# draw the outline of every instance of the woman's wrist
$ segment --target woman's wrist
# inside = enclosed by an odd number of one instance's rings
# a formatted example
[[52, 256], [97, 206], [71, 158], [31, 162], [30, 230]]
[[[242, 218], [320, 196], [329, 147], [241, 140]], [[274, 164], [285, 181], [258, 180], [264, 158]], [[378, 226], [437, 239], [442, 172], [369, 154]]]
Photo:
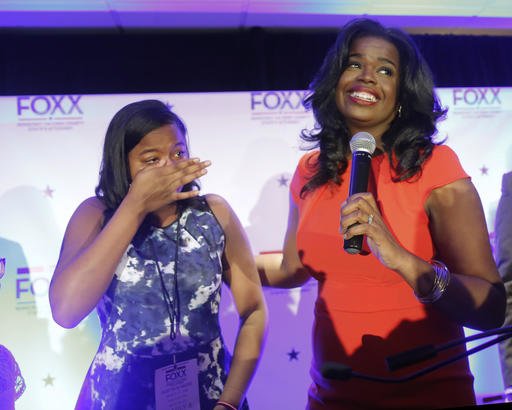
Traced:
[[121, 203], [120, 207], [127, 209], [130, 214], [136, 217], [137, 221], [142, 222], [149, 213], [145, 208], [145, 204], [137, 198], [132, 193], [128, 192], [128, 193], [125, 197]]
[[449, 285], [451, 276], [450, 272], [444, 263], [438, 260], [433, 259], [429, 262], [435, 274], [434, 279], [429, 291], [420, 295], [415, 291], [415, 295], [420, 302], [424, 304], [430, 304], [436, 301], [441, 298]]
[[238, 410], [236, 406], [232, 404], [222, 400], [220, 400], [216, 402], [216, 407], [220, 406], [225, 409], [232, 410]]

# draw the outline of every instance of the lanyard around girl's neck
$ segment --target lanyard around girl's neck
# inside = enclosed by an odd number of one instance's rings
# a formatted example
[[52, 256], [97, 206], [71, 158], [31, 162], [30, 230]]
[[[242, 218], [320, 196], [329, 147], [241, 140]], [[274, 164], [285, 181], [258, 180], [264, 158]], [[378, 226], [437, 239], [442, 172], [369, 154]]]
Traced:
[[181, 225], [180, 221], [181, 217], [181, 212], [178, 212], [177, 218], [176, 239], [174, 273], [174, 294], [172, 299], [165, 284], [165, 282], [157, 258], [155, 246], [152, 240], [150, 241], [152, 246], [154, 261], [159, 275], [163, 297], [169, 317], [170, 323], [170, 339], [175, 340], [178, 333], [179, 333], [180, 317], [180, 304], [178, 286], [178, 260], [181, 231]]

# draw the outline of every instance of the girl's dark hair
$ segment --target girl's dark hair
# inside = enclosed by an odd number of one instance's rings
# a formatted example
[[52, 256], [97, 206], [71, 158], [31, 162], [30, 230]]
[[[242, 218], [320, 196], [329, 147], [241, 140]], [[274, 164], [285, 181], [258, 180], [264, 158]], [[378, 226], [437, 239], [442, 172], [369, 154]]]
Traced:
[[396, 174], [394, 181], [402, 181], [421, 174], [422, 163], [431, 155], [434, 144], [433, 137], [437, 131], [436, 122], [445, 116], [446, 110], [442, 108], [434, 91], [434, 82], [429, 68], [413, 41], [406, 33], [394, 28], [385, 28], [378, 22], [368, 19], [356, 19], [346, 24], [339, 33], [335, 42], [328, 52], [320, 68], [310, 85], [310, 92], [304, 101], [305, 107], [312, 109], [316, 122], [314, 129], [302, 131], [301, 138], [320, 150], [318, 161], [311, 165], [314, 170], [312, 177], [302, 188], [301, 196], [330, 181], [340, 184], [342, 174], [346, 171], [350, 154], [349, 142], [351, 137], [343, 117], [337, 108], [335, 98], [336, 87], [341, 74], [347, 67], [351, 45], [357, 39], [364, 37], [375, 37], [384, 39], [394, 45], [399, 53], [400, 75], [397, 103], [401, 108], [401, 113], [395, 117], [390, 127], [381, 138], [392, 167]]
[[[131, 181], [128, 158], [129, 152], [140, 142], [143, 137], [152, 131], [166, 125], [175, 125], [186, 137], [187, 133], [186, 127], [182, 120], [162, 102], [157, 100], [141, 100], [127, 105], [117, 112], [111, 120], [106, 133], [103, 150], [103, 156], [101, 165], [99, 182], [95, 190], [96, 196], [106, 206], [107, 210], [113, 211], [118, 207], [128, 191]], [[183, 191], [189, 191], [198, 187], [198, 183], [194, 181], [183, 187]]]

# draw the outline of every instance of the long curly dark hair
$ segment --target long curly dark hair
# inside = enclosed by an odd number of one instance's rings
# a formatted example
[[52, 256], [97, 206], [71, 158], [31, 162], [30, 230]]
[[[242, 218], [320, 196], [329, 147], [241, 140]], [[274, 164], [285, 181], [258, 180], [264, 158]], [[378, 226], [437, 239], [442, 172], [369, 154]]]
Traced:
[[349, 143], [351, 137], [344, 118], [338, 110], [335, 99], [336, 87], [340, 76], [347, 67], [351, 45], [356, 39], [370, 36], [384, 39], [395, 46], [399, 54], [400, 69], [399, 90], [397, 100], [402, 112], [395, 117], [390, 127], [382, 136], [384, 149], [395, 173], [394, 182], [402, 181], [421, 175], [422, 165], [431, 154], [435, 143], [433, 138], [437, 131], [436, 123], [445, 116], [447, 110], [442, 108], [434, 90], [434, 82], [430, 69], [413, 41], [406, 33], [394, 28], [386, 28], [376, 21], [364, 18], [350, 21], [341, 30], [309, 87], [310, 92], [304, 101], [305, 107], [313, 111], [316, 123], [313, 129], [306, 129], [301, 132], [301, 138], [319, 149], [318, 160], [310, 164], [314, 174], [301, 190], [301, 196], [328, 182], [341, 183], [351, 153]]

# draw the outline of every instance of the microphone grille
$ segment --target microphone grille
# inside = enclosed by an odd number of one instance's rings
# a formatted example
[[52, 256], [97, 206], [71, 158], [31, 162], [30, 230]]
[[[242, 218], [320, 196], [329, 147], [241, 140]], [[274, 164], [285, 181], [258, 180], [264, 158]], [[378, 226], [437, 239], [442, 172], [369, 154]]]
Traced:
[[350, 146], [352, 153], [360, 151], [364, 151], [369, 153], [371, 155], [373, 154], [376, 148], [376, 142], [374, 138], [370, 133], [366, 132], [358, 132], [350, 139]]

